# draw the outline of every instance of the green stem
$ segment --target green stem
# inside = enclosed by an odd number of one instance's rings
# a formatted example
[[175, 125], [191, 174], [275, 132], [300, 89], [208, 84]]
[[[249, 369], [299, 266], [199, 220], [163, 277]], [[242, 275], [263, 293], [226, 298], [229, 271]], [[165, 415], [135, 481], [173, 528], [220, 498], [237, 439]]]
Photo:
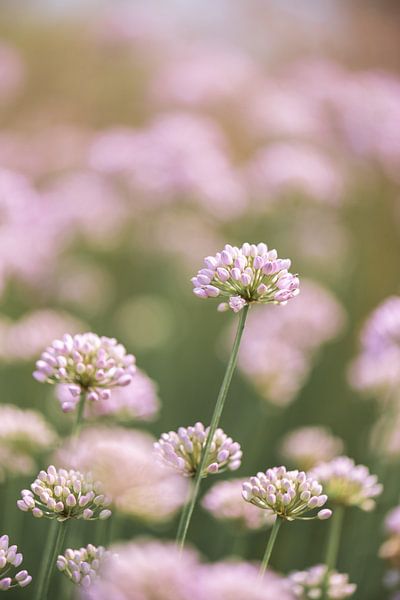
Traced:
[[63, 523], [53, 520], [51, 524], [42, 558], [34, 600], [47, 600], [52, 573], [54, 569], [57, 557], [61, 550], [65, 539], [67, 523]]
[[80, 395], [80, 399], [78, 405], [76, 422], [75, 422], [72, 433], [72, 437], [76, 438], [79, 436], [80, 430], [82, 426], [84, 418], [84, 413], [86, 398], [86, 391], [82, 391]]
[[266, 549], [260, 568], [259, 573], [259, 577], [263, 577], [266, 570], [267, 569], [272, 552], [279, 530], [282, 523], [282, 519], [277, 516], [272, 528], [268, 541]]
[[327, 568], [324, 586], [324, 600], [328, 600], [328, 593], [329, 575], [336, 567], [337, 559], [339, 548], [342, 528], [344, 515], [344, 506], [337, 506], [335, 509], [331, 518], [325, 560], [325, 564]]
[[182, 513], [177, 535], [177, 543], [182, 550], [184, 546], [186, 538], [196, 501], [199, 493], [202, 475], [206, 469], [209, 452], [214, 435], [219, 423], [238, 357], [238, 353], [249, 307], [248, 303], [240, 313], [239, 321], [235, 339], [225, 374], [215, 406], [205, 447], [203, 451], [199, 467], [197, 470], [191, 495]]

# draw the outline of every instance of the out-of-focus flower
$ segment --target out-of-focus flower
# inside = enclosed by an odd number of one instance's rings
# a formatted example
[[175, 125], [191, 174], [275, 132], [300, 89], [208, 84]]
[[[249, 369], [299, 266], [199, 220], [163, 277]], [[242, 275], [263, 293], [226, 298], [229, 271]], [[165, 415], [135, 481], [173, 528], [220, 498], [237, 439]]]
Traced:
[[389, 561], [392, 566], [400, 570], [400, 506], [397, 506], [386, 515], [385, 522], [385, 531], [389, 536], [380, 547], [379, 552], [380, 558]]
[[[84, 415], [86, 419], [94, 419], [100, 417], [112, 416], [122, 420], [137, 420], [150, 421], [156, 416], [159, 409], [160, 404], [155, 383], [142, 371], [137, 369], [130, 385], [115, 388], [110, 398], [106, 399], [99, 398], [96, 402], [88, 403], [85, 407], [85, 411]], [[79, 396], [71, 398], [68, 384], [59, 384], [56, 389], [57, 397], [64, 412], [70, 412], [74, 410], [79, 402]]]
[[356, 465], [353, 459], [346, 456], [340, 456], [328, 462], [320, 463], [310, 472], [310, 476], [314, 477], [320, 481], [329, 497], [330, 501], [335, 504], [347, 506], [357, 506], [363, 510], [368, 511], [373, 509], [376, 503], [374, 499], [382, 493], [383, 487], [379, 482], [376, 475], [371, 475], [368, 468], [363, 465]]
[[387, 571], [383, 578], [383, 584], [386, 589], [390, 592], [389, 600], [400, 600], [400, 568], [395, 568]]
[[302, 471], [289, 471], [283, 466], [267, 469], [266, 473], [260, 472], [242, 484], [242, 495], [244, 500], [253, 504], [259, 508], [273, 511], [278, 517], [290, 521], [297, 519], [310, 519], [317, 518], [323, 520], [329, 518], [333, 512], [327, 508], [313, 513], [314, 509], [323, 507], [328, 499], [327, 495], [322, 493], [323, 489], [318, 480]]
[[299, 428], [287, 434], [283, 439], [280, 446], [280, 453], [282, 457], [297, 467], [306, 471], [314, 467], [318, 463], [324, 461], [328, 461], [338, 455], [343, 451], [343, 443], [341, 439], [332, 435], [329, 430], [321, 426], [311, 426]]
[[17, 501], [18, 508], [24, 512], [32, 512], [33, 516], [37, 518], [45, 517], [51, 519], [56, 519], [61, 522], [71, 519], [93, 520], [98, 519], [104, 520], [111, 516], [111, 512], [108, 508], [111, 500], [104, 495], [101, 483], [94, 480], [91, 474], [83, 474], [76, 470], [57, 469], [52, 465], [45, 471], [40, 471], [37, 478], [31, 485], [31, 490], [25, 489], [21, 491], [22, 499]]
[[148, 128], [143, 130], [119, 129], [107, 131], [95, 138], [90, 155], [90, 164], [95, 170], [117, 176], [121, 176], [135, 194], [136, 203], [142, 199], [141, 206], [146, 208], [163, 204], [179, 199], [194, 202], [216, 217], [229, 220], [241, 214], [246, 206], [243, 184], [229, 157], [226, 141], [222, 132], [213, 120], [188, 113], [178, 112], [161, 116]]
[[283, 312], [279, 306], [271, 306], [258, 310], [253, 310], [248, 317], [239, 355], [238, 367], [255, 386], [265, 399], [277, 405], [286, 405], [293, 401], [307, 378], [313, 366], [316, 354], [322, 345], [337, 337], [344, 327], [346, 318], [343, 308], [329, 291], [312, 281], [302, 281], [302, 290], [300, 295], [288, 304]]
[[224, 249], [213, 256], [209, 256], [204, 259], [205, 267], [199, 270], [196, 277], [192, 278], [195, 295], [200, 298], [229, 297], [229, 306], [234, 312], [238, 312], [247, 304], [255, 303], [266, 304], [272, 303], [279, 304], [284, 304], [299, 293], [299, 278], [288, 271], [291, 264], [290, 259], [279, 259], [276, 250], [269, 250], [265, 243], [254, 244], [244, 243], [241, 248], [225, 245]]
[[0, 102], [2, 103], [9, 100], [19, 91], [24, 81], [25, 69], [21, 58], [17, 50], [2, 41], [0, 44]]
[[276, 143], [266, 148], [258, 151], [245, 168], [248, 180], [254, 191], [256, 197], [271, 202], [284, 193], [290, 192], [299, 193], [319, 202], [336, 205], [340, 202], [344, 189], [344, 176], [339, 166], [329, 157], [313, 147], [301, 144]]
[[361, 352], [350, 366], [349, 375], [350, 384], [357, 390], [373, 394], [386, 400], [390, 395], [394, 393], [400, 384], [400, 296], [392, 296], [383, 301], [372, 313], [366, 322], [361, 333]]
[[259, 578], [257, 567], [252, 564], [244, 562], [230, 562], [226, 561], [202, 566], [200, 567], [195, 591], [193, 596], [194, 600], [292, 600], [293, 596], [288, 588], [284, 579], [270, 570], [266, 571], [263, 578]]
[[8, 535], [2, 535], [0, 538], [0, 591], [5, 591], [15, 587], [25, 587], [31, 583], [32, 578], [26, 570], [21, 570], [11, 576], [10, 570], [12, 567], [17, 568], [20, 566], [23, 560], [23, 555], [19, 553], [16, 545], [9, 545], [9, 539]]
[[226, 521], [236, 523], [241, 527], [255, 530], [272, 524], [275, 519], [275, 515], [267, 510], [261, 511], [255, 506], [242, 500], [241, 492], [243, 483], [243, 479], [232, 479], [214, 484], [204, 497], [202, 501], [202, 506], [212, 514], [215, 518]]
[[93, 333], [85, 333], [72, 336], [66, 333], [62, 339], [56, 339], [45, 350], [36, 364], [36, 370], [33, 374], [38, 381], [44, 383], [61, 383], [68, 384], [72, 398], [70, 404], [74, 405], [74, 399], [84, 392], [88, 400], [95, 401], [100, 399], [107, 400], [111, 397], [111, 388], [129, 385], [135, 372], [135, 357], [127, 352], [123, 345], [117, 342], [116, 338], [100, 337]]
[[386, 515], [385, 522], [385, 530], [390, 534], [400, 535], [400, 506], [398, 506], [393, 509]]
[[66, 331], [73, 333], [77, 333], [82, 330], [83, 323], [67, 313], [49, 309], [40, 309], [26, 314], [16, 321], [6, 320], [3, 322], [2, 333], [0, 341], [0, 359], [5, 362], [28, 361], [35, 357], [45, 345], [51, 343], [51, 341], [60, 336]]
[[56, 564], [58, 569], [62, 572], [74, 583], [86, 588], [90, 586], [96, 578], [104, 560], [110, 555], [101, 545], [97, 547], [89, 543], [87, 546], [79, 549], [73, 549], [69, 548], [65, 550], [64, 554], [58, 556]]
[[327, 566], [322, 564], [311, 567], [305, 571], [297, 571], [289, 574], [288, 579], [289, 586], [295, 597], [304, 600], [322, 598], [326, 587], [326, 598], [330, 600], [340, 600], [351, 597], [355, 593], [357, 586], [349, 582], [349, 576], [346, 574], [342, 574], [335, 571], [329, 573], [327, 578]]
[[125, 600], [153, 598], [159, 600], [190, 600], [193, 596], [193, 583], [196, 579], [198, 566], [196, 554], [186, 548], [181, 554], [173, 542], [145, 541], [138, 541], [112, 546], [110, 550], [112, 556], [105, 562], [98, 578], [85, 592], [84, 597], [91, 600]]
[[56, 454], [55, 462], [85, 471], [90, 470], [96, 479], [101, 481], [108, 496], [112, 498], [113, 504], [117, 510], [136, 518], [151, 522], [161, 522], [170, 519], [186, 500], [189, 482], [156, 462], [153, 451], [154, 438], [146, 433], [120, 427], [91, 427], [84, 430], [77, 441], [66, 443]]
[[[162, 434], [161, 438], [154, 445], [156, 454], [162, 463], [174, 469], [186, 477], [194, 477], [200, 465], [203, 451], [206, 444], [209, 428], [205, 428], [202, 423], [198, 422], [194, 426], [186, 427], [180, 427], [177, 432], [172, 431]], [[208, 456], [207, 464], [201, 476], [205, 477], [209, 474], [219, 473], [227, 470], [235, 470], [240, 467], [242, 455], [239, 443], [235, 442], [224, 433], [222, 429], [217, 429], [212, 440]]]
[[1, 404], [0, 409], [0, 481], [8, 476], [25, 475], [34, 471], [37, 467], [34, 457], [51, 449], [57, 441], [57, 435], [41, 414], [32, 410], [21, 409], [13, 405]]

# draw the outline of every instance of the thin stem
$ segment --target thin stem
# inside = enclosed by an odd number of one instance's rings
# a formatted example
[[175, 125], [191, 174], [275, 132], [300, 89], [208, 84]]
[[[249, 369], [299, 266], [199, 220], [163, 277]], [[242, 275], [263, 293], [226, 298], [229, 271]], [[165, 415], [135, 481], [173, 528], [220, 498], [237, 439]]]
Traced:
[[262, 578], [268, 566], [269, 562], [272, 552], [282, 521], [281, 517], [277, 517], [273, 525], [268, 541], [266, 549], [260, 568], [259, 573], [259, 577]]
[[339, 548], [342, 528], [344, 515], [344, 506], [337, 506], [332, 515], [330, 525], [325, 559], [326, 571], [324, 586], [324, 599], [328, 599], [329, 575], [336, 567], [337, 559]]
[[223, 381], [221, 386], [215, 406], [205, 447], [203, 451], [199, 467], [195, 475], [193, 489], [187, 505], [184, 509], [182, 513], [177, 535], [177, 543], [182, 550], [184, 546], [186, 538], [196, 501], [199, 493], [202, 475], [206, 468], [209, 453], [211, 445], [215, 432], [218, 427], [221, 416], [236, 364], [241, 340], [248, 312], [249, 306], [247, 303], [240, 313], [239, 321], [235, 339]]
[[81, 427], [83, 423], [84, 417], [84, 413], [86, 398], [86, 391], [82, 391], [80, 395], [80, 399], [78, 405], [76, 422], [75, 422], [72, 433], [72, 437], [76, 438], [79, 435]]
[[67, 524], [53, 520], [51, 524], [44, 551], [42, 556], [42, 560], [34, 600], [47, 600], [52, 573], [54, 569], [57, 557], [61, 550], [64, 542]]

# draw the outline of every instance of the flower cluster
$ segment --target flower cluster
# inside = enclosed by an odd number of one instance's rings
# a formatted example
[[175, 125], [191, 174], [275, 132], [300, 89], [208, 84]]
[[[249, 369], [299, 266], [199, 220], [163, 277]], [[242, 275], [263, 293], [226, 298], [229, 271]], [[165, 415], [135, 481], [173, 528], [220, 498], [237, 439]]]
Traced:
[[188, 480], [171, 470], [157, 463], [154, 458], [153, 451], [154, 437], [144, 432], [120, 427], [92, 426], [84, 429], [77, 440], [69, 440], [58, 450], [54, 459], [55, 463], [79, 470], [83, 472], [90, 471], [96, 479], [102, 482], [106, 495], [111, 497], [113, 505], [119, 512], [147, 522], [163, 522], [171, 518], [174, 514], [185, 502], [188, 490]]
[[297, 429], [289, 433], [284, 437], [280, 446], [280, 452], [281, 456], [297, 467], [307, 471], [315, 466], [318, 462], [327, 461], [340, 454], [343, 449], [343, 443], [341, 439], [332, 435], [329, 430], [321, 426], [310, 426]]
[[192, 278], [195, 295], [201, 298], [217, 297], [222, 296], [229, 298], [228, 303], [220, 306], [220, 311], [229, 308], [235, 312], [239, 312], [246, 304], [253, 303], [269, 304], [267, 303], [284, 304], [299, 293], [299, 279], [288, 271], [292, 262], [288, 259], [279, 259], [276, 250], [269, 250], [265, 243], [254, 244], [244, 243], [241, 248], [225, 245], [224, 250], [204, 259], [205, 267], [199, 270], [196, 277]]
[[[198, 422], [194, 426], [186, 427], [180, 427], [177, 432], [171, 431], [162, 435], [158, 442], [153, 445], [157, 455], [162, 462], [178, 471], [186, 477], [194, 476], [201, 463], [202, 453], [207, 441], [209, 428], [205, 428], [202, 423]], [[217, 473], [228, 469], [232, 471], [238, 469], [241, 463], [242, 452], [239, 443], [235, 442], [224, 433], [222, 429], [216, 429], [209, 451], [207, 464], [202, 474], [202, 478], [211, 473]]]
[[323, 485], [331, 501], [334, 503], [347, 506], [357, 506], [363, 510], [367, 511], [372, 510], [375, 506], [375, 502], [374, 498], [381, 494], [383, 487], [378, 481], [376, 475], [371, 475], [368, 468], [363, 465], [355, 465], [355, 461], [346, 456], [340, 456], [328, 462], [318, 464], [311, 472], [310, 475], [318, 479]]
[[[106, 400], [111, 396], [110, 388], [129, 385], [135, 372], [135, 359], [133, 355], [126, 353], [126, 349], [113, 338], [101, 337], [93, 333], [86, 333], [73, 336], [65, 334], [61, 340], [55, 340], [42, 354], [36, 365], [36, 371], [32, 374], [40, 382], [69, 384], [69, 390], [72, 396], [71, 405], [74, 406], [74, 398], [85, 392], [88, 400], [96, 401], [100, 399]], [[64, 406], [64, 411], [69, 407]]]
[[73, 583], [78, 584], [84, 588], [89, 587], [96, 577], [103, 561], [109, 554], [102, 545], [97, 547], [89, 543], [87, 546], [79, 549], [74, 549], [68, 548], [63, 555], [59, 555], [57, 559], [57, 568], [67, 576]]
[[400, 506], [397, 506], [388, 513], [385, 519], [385, 529], [389, 536], [380, 547], [379, 552], [379, 556], [383, 559], [389, 561], [392, 566], [398, 569], [400, 568]]
[[0, 408], [0, 420], [1, 424], [0, 435], [0, 482], [8, 476], [23, 475], [29, 474], [36, 470], [35, 457], [43, 452], [48, 451], [57, 442], [57, 435], [40, 413], [30, 410], [21, 409], [13, 405], [3, 404]]
[[202, 501], [203, 507], [211, 513], [215, 518], [235, 523], [242, 527], [254, 530], [258, 529], [267, 525], [271, 525], [275, 519], [275, 514], [269, 510], [261, 511], [255, 506], [250, 503], [243, 502], [241, 495], [243, 480], [239, 479], [232, 479], [214, 484], [204, 497]]
[[111, 517], [111, 511], [107, 508], [110, 504], [110, 500], [103, 494], [101, 484], [94, 481], [91, 475], [85, 475], [75, 470], [57, 469], [52, 465], [45, 471], [40, 471], [37, 478], [31, 485], [31, 490], [24, 489], [21, 493], [22, 499], [17, 501], [18, 508], [25, 512], [31, 511], [34, 517], [39, 518], [46, 517], [50, 519], [56, 519], [61, 522], [70, 519], [79, 519], [92, 520], [99, 519], [103, 520]]
[[315, 479], [302, 471], [289, 471], [283, 466], [268, 469], [265, 473], [261, 472], [244, 483], [242, 489], [242, 495], [245, 501], [249, 502], [260, 508], [272, 510], [278, 517], [291, 521], [298, 519], [306, 520], [314, 518], [325, 519], [330, 518], [332, 511], [328, 509], [319, 510], [316, 514], [309, 514], [315, 509], [324, 506], [329, 496], [322, 494], [322, 485]]
[[316, 565], [304, 571], [297, 571], [290, 574], [288, 578], [289, 586], [295, 597], [303, 600], [323, 598], [325, 586], [327, 587], [327, 600], [341, 600], [351, 597], [356, 591], [356, 584], [349, 583], [349, 579], [347, 574], [342, 574], [335, 571], [330, 572], [327, 578], [327, 567], [324, 565]]
[[[105, 400], [100, 397], [98, 401], [86, 404], [84, 415], [86, 419], [95, 419], [101, 417], [105, 417], [112, 416], [122, 421], [131, 420], [139, 420], [148, 421], [154, 418], [158, 411], [160, 403], [158, 398], [156, 385], [144, 372], [138, 369], [129, 386], [115, 388], [110, 398]], [[67, 384], [61, 384], [56, 386], [56, 394], [62, 409], [65, 412], [71, 412], [75, 410], [79, 402], [79, 396], [72, 397]]]
[[16, 545], [9, 545], [9, 537], [3, 534], [0, 538], [0, 591], [4, 591], [16, 586], [25, 587], [30, 584], [32, 578], [25, 569], [18, 572], [14, 575], [10, 577], [10, 569], [13, 567], [18, 568], [21, 564], [23, 560], [23, 555], [19, 553]]

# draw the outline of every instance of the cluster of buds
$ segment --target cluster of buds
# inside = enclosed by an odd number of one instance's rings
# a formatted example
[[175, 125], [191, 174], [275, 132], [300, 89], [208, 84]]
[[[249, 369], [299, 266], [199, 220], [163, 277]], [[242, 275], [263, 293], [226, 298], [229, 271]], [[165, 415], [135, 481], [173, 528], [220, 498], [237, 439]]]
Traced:
[[230, 479], [230, 480], [218, 482], [210, 489], [204, 497], [202, 503], [203, 507], [207, 510], [217, 519], [235, 523], [241, 528], [256, 530], [267, 525], [272, 525], [277, 516], [271, 511], [260, 511], [254, 505], [244, 502], [241, 497], [241, 492], [243, 480], [239, 479]]
[[[72, 336], [66, 333], [61, 340], [55, 340], [46, 349], [36, 363], [36, 369], [32, 375], [40, 382], [68, 384], [72, 398], [71, 402], [72, 411], [75, 404], [74, 399], [85, 393], [88, 400], [96, 401], [100, 399], [105, 400], [109, 399], [111, 394], [110, 388], [129, 385], [135, 372], [135, 359], [133, 355], [127, 353], [125, 347], [114, 338], [100, 337], [93, 333], [85, 333]], [[69, 408], [68, 404], [62, 408], [68, 413]]]
[[299, 278], [288, 271], [291, 264], [290, 259], [279, 259], [276, 250], [269, 250], [265, 243], [254, 244], [244, 243], [241, 248], [225, 245], [224, 250], [204, 259], [205, 267], [199, 270], [196, 277], [192, 278], [195, 295], [201, 298], [218, 297], [229, 297], [228, 303], [221, 304], [218, 310], [225, 310], [229, 308], [235, 312], [239, 312], [248, 303], [277, 304], [284, 304], [299, 293]]
[[328, 496], [322, 493], [322, 486], [319, 482], [302, 471], [294, 470], [288, 472], [284, 466], [267, 469], [266, 473], [260, 472], [249, 480], [243, 483], [242, 490], [242, 495], [245, 501], [249, 502], [262, 509], [272, 510], [278, 517], [290, 521], [297, 519], [307, 520], [317, 518], [323, 520], [330, 518], [332, 511], [328, 509], [319, 510], [316, 514], [310, 514], [314, 509], [318, 509], [325, 505]]
[[326, 491], [332, 503], [347, 506], [357, 506], [363, 510], [368, 511], [373, 509], [376, 505], [374, 498], [381, 494], [383, 487], [378, 481], [376, 475], [371, 475], [368, 468], [363, 465], [355, 465], [355, 461], [346, 456], [340, 456], [329, 462], [321, 463], [312, 470], [311, 475], [323, 484]]
[[303, 600], [323, 598], [326, 589], [326, 596], [327, 600], [342, 600], [351, 597], [356, 591], [356, 585], [349, 582], [348, 575], [332, 571], [328, 575], [326, 565], [315, 565], [307, 570], [294, 572], [289, 575], [288, 580], [290, 588], [295, 597]]
[[62, 469], [57, 470], [54, 466], [49, 466], [47, 471], [42, 470], [31, 486], [31, 490], [24, 489], [21, 493], [22, 499], [17, 501], [18, 508], [25, 512], [31, 511], [34, 517], [39, 518], [46, 517], [50, 519], [56, 519], [61, 522], [70, 519], [79, 519], [92, 520], [99, 519], [103, 520], [111, 517], [111, 511], [107, 508], [111, 502], [102, 492], [102, 485], [98, 482], [94, 482], [91, 475], [84, 475], [78, 471]]
[[[186, 428], [180, 427], [177, 432], [172, 431], [162, 434], [161, 438], [154, 445], [156, 453], [162, 462], [178, 471], [187, 478], [195, 475], [200, 465], [203, 451], [206, 445], [209, 428], [205, 428], [203, 424], [199, 422], [194, 425]], [[209, 451], [207, 463], [201, 475], [202, 477], [228, 469], [232, 471], [238, 469], [241, 463], [242, 453], [239, 443], [235, 442], [224, 433], [222, 429], [217, 429], [214, 434]]]
[[0, 591], [4, 591], [14, 587], [25, 587], [31, 583], [32, 578], [26, 570], [22, 570], [10, 577], [10, 569], [13, 567], [18, 568], [21, 564], [23, 560], [23, 555], [19, 553], [16, 545], [9, 545], [9, 538], [6, 534], [0, 537]]
[[57, 568], [67, 576], [72, 582], [85, 588], [89, 587], [96, 578], [102, 563], [109, 554], [102, 545], [97, 547], [89, 543], [87, 546], [79, 549], [74, 549], [68, 548], [63, 555], [59, 555], [56, 562]]

